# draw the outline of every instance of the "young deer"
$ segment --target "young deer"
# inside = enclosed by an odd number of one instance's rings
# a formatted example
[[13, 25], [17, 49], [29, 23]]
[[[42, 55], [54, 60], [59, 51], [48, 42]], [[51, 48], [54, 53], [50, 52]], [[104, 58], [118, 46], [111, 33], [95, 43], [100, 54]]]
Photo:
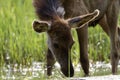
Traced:
[[[82, 27], [90, 22], [96, 18], [99, 14], [99, 10], [95, 10], [94, 12], [84, 15], [71, 18], [67, 19], [64, 19], [64, 13], [65, 13], [64, 9], [61, 5], [61, 2], [58, 0], [33, 0], [33, 4], [35, 8], [37, 16], [39, 17], [39, 20], [35, 20], [33, 23], [33, 28], [36, 32], [40, 33], [42, 32], [46, 32], [48, 37], [48, 44], [47, 61], [47, 75], [51, 75], [52, 73], [52, 68], [55, 62], [58, 61], [61, 67], [61, 70], [64, 75], [68, 77], [70, 76], [71, 78], [74, 74], [74, 71], [73, 66], [71, 60], [70, 54], [70, 50], [72, 46], [74, 43], [74, 41], [71, 34], [71, 29], [74, 28], [82, 28]], [[86, 64], [87, 68], [88, 68], [89, 64]], [[84, 73], [87, 75], [88, 75], [88, 72]]]

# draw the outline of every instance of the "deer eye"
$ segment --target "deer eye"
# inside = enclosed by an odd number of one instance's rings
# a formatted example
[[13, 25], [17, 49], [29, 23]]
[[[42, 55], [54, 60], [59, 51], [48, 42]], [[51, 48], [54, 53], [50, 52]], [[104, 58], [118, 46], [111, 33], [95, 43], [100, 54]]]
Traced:
[[59, 45], [56, 43], [53, 44], [54, 48], [59, 48]]

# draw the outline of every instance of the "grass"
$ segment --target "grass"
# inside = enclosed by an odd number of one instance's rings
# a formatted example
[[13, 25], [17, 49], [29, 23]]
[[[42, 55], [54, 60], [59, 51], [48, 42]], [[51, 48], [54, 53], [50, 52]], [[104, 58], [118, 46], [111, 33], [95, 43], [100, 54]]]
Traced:
[[[31, 66], [31, 63], [34, 61], [45, 62], [46, 58], [45, 58], [47, 47], [46, 38], [47, 40], [46, 35], [45, 33], [39, 34], [33, 31], [32, 26], [32, 21], [36, 18], [32, 4], [32, 0], [0, 0], [0, 40], [0, 68], [6, 64], [16, 64], [20, 65], [21, 64], [27, 66]], [[98, 61], [99, 60], [108, 62], [109, 61], [108, 57], [110, 52], [110, 42], [108, 37], [102, 30], [99, 26], [98, 24], [95, 28], [91, 27], [90, 29], [89, 27], [89, 53], [89, 58], [94, 61]], [[73, 53], [72, 56], [73, 62], [76, 66], [79, 62], [79, 47], [77, 37], [75, 30], [72, 30], [74, 41], [75, 39], [75, 44], [73, 45], [72, 52]], [[26, 80], [28, 79], [23, 79]], [[42, 74], [41, 76], [43, 76]]]
[[[1, 41], [0, 45], [3, 45], [0, 47], [1, 59], [5, 58], [4, 57], [3, 55], [7, 55], [7, 53], [10, 57], [12, 62], [22, 63], [20, 62], [25, 59], [32, 59], [31, 57], [35, 58], [36, 60], [41, 61], [43, 60], [46, 47], [46, 40], [45, 42], [46, 37], [45, 34], [40, 34], [40, 35], [35, 33], [32, 28], [32, 21], [35, 19], [34, 12], [32, 5], [32, 2], [28, 0], [21, 0], [17, 1], [13, 0], [7, 0], [3, 1], [0, 1], [0, 18], [1, 16], [0, 23], [1, 28], [0, 31], [0, 41]], [[14, 61], [12, 60], [13, 58], [14, 60]], [[41, 53], [43, 54], [40, 54]]]

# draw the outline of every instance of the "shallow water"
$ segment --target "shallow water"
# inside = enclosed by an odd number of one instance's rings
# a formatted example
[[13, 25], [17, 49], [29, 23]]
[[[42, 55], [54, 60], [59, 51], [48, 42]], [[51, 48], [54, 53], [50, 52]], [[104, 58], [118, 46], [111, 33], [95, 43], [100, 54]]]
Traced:
[[[31, 66], [29, 67], [21, 65], [21, 63], [18, 67], [18, 64], [10, 65], [6, 65], [0, 69], [1, 71], [1, 79], [6, 80], [20, 80], [18, 79], [32, 80], [34, 78], [38, 78], [38, 79], [42, 77], [43, 79], [43, 75], [45, 78], [46, 74], [46, 68], [44, 63], [38, 62], [33, 62]], [[103, 70], [101, 71], [105, 71], [103, 72], [111, 70], [111, 64], [109, 63], [101, 62], [97, 62], [95, 63], [90, 63], [90, 73], [91, 75], [98, 72], [98, 74], [101, 69]], [[59, 74], [57, 75], [61, 76], [60, 67], [58, 63], [56, 63], [53, 70], [53, 75]], [[78, 63], [78, 65], [74, 67], [75, 71], [76, 72], [80, 72], [81, 68], [81, 67]], [[118, 67], [120, 70], [120, 60], [119, 63]]]

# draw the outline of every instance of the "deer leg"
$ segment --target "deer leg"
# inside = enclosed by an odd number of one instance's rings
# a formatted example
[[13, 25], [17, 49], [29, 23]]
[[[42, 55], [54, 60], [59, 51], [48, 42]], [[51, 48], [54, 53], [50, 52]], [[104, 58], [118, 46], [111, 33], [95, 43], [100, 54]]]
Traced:
[[[109, 37], [110, 37], [110, 31], [107, 21], [106, 15], [105, 14], [103, 18], [101, 18], [101, 21], [100, 19], [99, 24]], [[118, 38], [117, 45], [119, 53], [120, 53], [120, 27], [118, 25], [117, 30]]]
[[85, 76], [88, 76], [89, 74], [89, 66], [88, 53], [88, 46], [87, 48], [88, 42], [88, 30], [87, 26], [80, 29], [77, 29], [78, 38], [80, 47], [80, 60], [82, 68], [85, 74]]
[[118, 35], [117, 24], [118, 14], [117, 5], [115, 5], [115, 1], [112, 6], [108, 9], [107, 13], [106, 17], [107, 15], [107, 19], [110, 31], [110, 35], [111, 49], [111, 61], [112, 69], [112, 73], [115, 74], [117, 73], [117, 68], [119, 59], [118, 48], [117, 44], [118, 42]]
[[50, 50], [48, 48], [47, 57], [47, 74], [48, 76], [52, 75], [52, 70], [53, 66], [55, 63], [56, 62], [54, 57]]

